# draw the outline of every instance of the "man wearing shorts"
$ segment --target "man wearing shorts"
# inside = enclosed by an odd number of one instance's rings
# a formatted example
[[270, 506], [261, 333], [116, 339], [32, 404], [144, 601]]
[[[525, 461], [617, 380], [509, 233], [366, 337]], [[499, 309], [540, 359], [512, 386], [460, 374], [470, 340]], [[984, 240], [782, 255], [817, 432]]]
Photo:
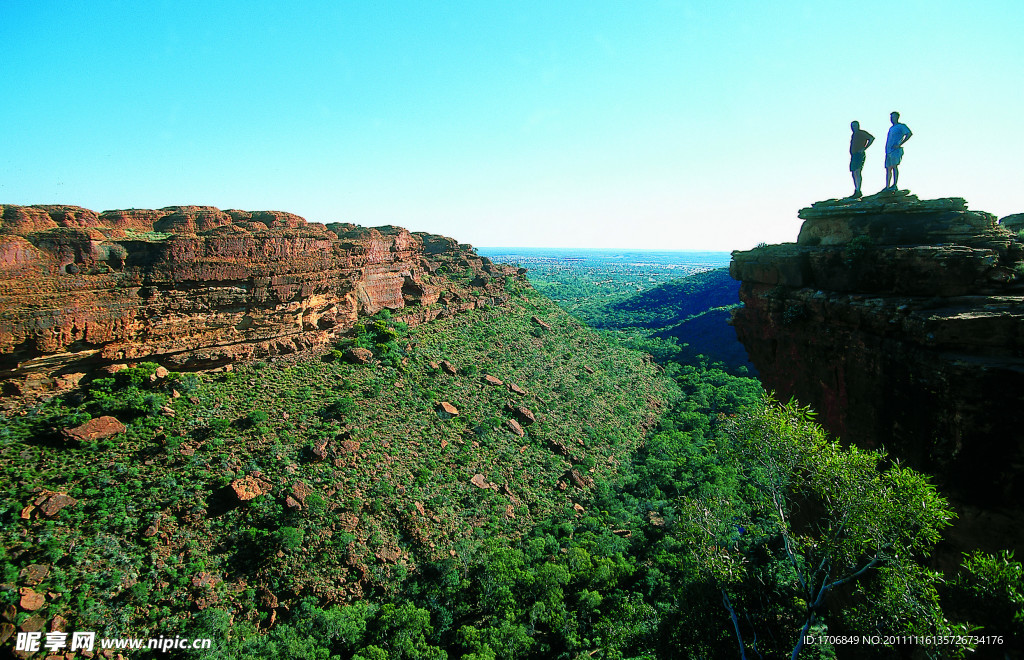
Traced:
[[859, 121], [852, 121], [851, 126], [852, 134], [850, 144], [850, 170], [852, 174], [855, 190], [851, 198], [855, 199], [862, 197], [861, 187], [862, 179], [862, 170], [865, 163], [866, 154], [866, 150], [873, 142], [875, 138], [870, 133], [860, 129]]
[[903, 153], [902, 145], [912, 136], [912, 132], [905, 124], [899, 123], [899, 113], [894, 111], [890, 114], [891, 126], [887, 134], [885, 163], [886, 173], [886, 186], [884, 190], [896, 190], [898, 181], [898, 169]]

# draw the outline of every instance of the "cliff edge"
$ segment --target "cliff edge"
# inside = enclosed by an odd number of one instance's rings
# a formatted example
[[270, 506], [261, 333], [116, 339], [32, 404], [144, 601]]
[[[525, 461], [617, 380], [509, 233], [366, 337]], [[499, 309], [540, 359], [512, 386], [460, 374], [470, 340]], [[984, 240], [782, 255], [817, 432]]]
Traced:
[[74, 387], [85, 374], [96, 368], [146, 359], [176, 370], [214, 368], [241, 359], [253, 359], [325, 348], [363, 316], [388, 308], [411, 325], [482, 305], [502, 304], [506, 277], [521, 277], [519, 269], [492, 263], [451, 238], [392, 227], [365, 228], [346, 223], [318, 224], [286, 212], [222, 210], [205, 206], [185, 206], [151, 210], [129, 209], [97, 213], [79, 206], [0, 206], [0, 396], [25, 397]]
[[845, 442], [886, 449], [893, 456], [935, 476], [956, 501], [985, 508], [1024, 501], [1024, 253], [1018, 215], [998, 220], [989, 213], [969, 210], [963, 198], [920, 200], [907, 192], [884, 193], [860, 200], [828, 200], [799, 211], [803, 224], [796, 243], [766, 246], [734, 254], [729, 273], [741, 283], [740, 296], [743, 306], [734, 313], [733, 324], [765, 386], [783, 399], [793, 397], [817, 410], [819, 422]]

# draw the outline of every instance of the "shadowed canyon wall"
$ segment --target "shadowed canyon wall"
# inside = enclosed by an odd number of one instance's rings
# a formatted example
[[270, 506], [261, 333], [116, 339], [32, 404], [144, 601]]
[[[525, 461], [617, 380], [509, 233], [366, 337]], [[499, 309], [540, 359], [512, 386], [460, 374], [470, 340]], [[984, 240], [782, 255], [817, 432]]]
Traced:
[[194, 206], [96, 212], [75, 206], [24, 206], [0, 205], [0, 382], [7, 397], [71, 388], [89, 369], [128, 361], [153, 360], [175, 370], [210, 368], [230, 362], [324, 348], [355, 324], [357, 318], [387, 308], [413, 324], [482, 305], [503, 303], [506, 276], [520, 277], [518, 269], [494, 264], [450, 238], [392, 227], [365, 228], [345, 223], [315, 224], [288, 213], [269, 211], [250, 212]]
[[844, 441], [870, 447], [884, 447], [891, 455], [933, 475], [956, 502], [989, 510], [1024, 501], [1024, 252], [1016, 216], [997, 221], [991, 214], [969, 210], [962, 198], [919, 200], [906, 192], [884, 193], [862, 200], [830, 200], [799, 211], [803, 222], [797, 243], [767, 246], [734, 254], [730, 273], [741, 282], [742, 305], [732, 322], [765, 386], [783, 399], [793, 397], [817, 410], [819, 422]]

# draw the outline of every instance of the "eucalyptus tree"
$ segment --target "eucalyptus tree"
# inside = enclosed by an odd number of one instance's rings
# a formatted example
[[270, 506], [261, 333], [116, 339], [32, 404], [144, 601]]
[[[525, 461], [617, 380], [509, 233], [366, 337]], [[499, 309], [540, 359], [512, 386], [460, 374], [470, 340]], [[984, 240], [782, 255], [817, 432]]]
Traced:
[[791, 402], [782, 406], [768, 398], [726, 424], [712, 450], [733, 476], [680, 499], [680, 520], [696, 563], [707, 582], [720, 593], [722, 607], [743, 658], [765, 655], [829, 654], [828, 645], [820, 644], [823, 635], [938, 635], [952, 632], [940, 609], [936, 589], [939, 576], [921, 566], [953, 516], [946, 501], [924, 475], [888, 460], [884, 452], [840, 445], [813, 422], [812, 412]]

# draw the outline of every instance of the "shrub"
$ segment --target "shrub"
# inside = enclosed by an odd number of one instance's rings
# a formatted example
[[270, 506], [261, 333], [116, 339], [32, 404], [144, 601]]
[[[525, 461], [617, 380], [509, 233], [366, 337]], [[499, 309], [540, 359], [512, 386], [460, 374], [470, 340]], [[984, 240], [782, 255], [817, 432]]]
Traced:
[[249, 413], [247, 420], [250, 426], [256, 426], [268, 421], [269, 417], [268, 413], [262, 410], [257, 410]]
[[221, 435], [229, 429], [232, 423], [231, 420], [220, 418], [211, 420], [208, 427], [210, 435]]
[[293, 527], [282, 527], [276, 532], [277, 541], [284, 550], [291, 551], [296, 550], [302, 546], [304, 538], [304, 531]]
[[355, 409], [356, 405], [355, 400], [349, 396], [342, 396], [334, 399], [327, 407], [327, 413], [339, 420], [343, 420]]
[[192, 373], [185, 373], [183, 374], [175, 373], [171, 375], [174, 388], [178, 390], [180, 394], [189, 394], [199, 389], [201, 385], [202, 380], [198, 374]]

